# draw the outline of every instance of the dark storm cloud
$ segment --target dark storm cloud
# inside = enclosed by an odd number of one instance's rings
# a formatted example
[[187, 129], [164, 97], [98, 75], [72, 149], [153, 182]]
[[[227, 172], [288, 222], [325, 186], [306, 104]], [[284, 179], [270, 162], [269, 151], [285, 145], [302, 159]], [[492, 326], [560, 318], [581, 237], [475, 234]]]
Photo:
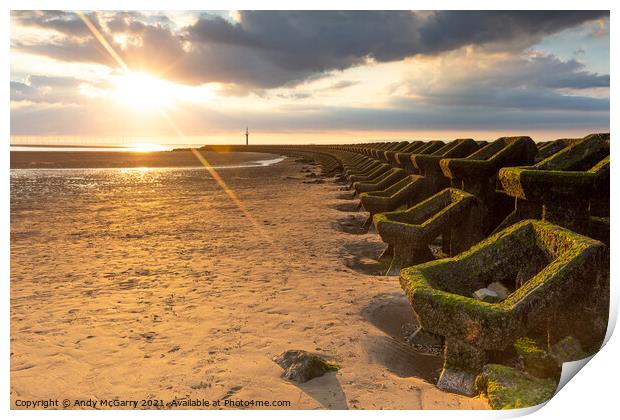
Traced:
[[557, 32], [580, 24], [587, 21], [609, 16], [609, 11], [445, 11], [430, 16], [420, 32], [419, 44], [421, 49], [420, 53], [431, 54], [454, 49], [466, 45], [477, 45], [496, 42], [513, 43], [520, 47], [528, 46], [538, 41], [543, 36]]
[[419, 54], [435, 54], [465, 46], [501, 42], [531, 45], [543, 36], [595, 19], [610, 15], [607, 11], [448, 11], [434, 12], [384, 11], [242, 11], [240, 15], [240, 23], [235, 23], [207, 15], [201, 16], [197, 23], [187, 28], [190, 40], [249, 46], [262, 49], [273, 60], [283, 66], [298, 69], [322, 70], [349, 67], [369, 57], [381, 62], [392, 61]]
[[[202, 13], [194, 24], [178, 30], [172, 29], [165, 19], [158, 21], [135, 12], [119, 12], [102, 15], [100, 23], [97, 14], [92, 14], [93, 19], [120, 53], [130, 65], [159, 72], [162, 67], [166, 77], [189, 84], [198, 84], [210, 82], [233, 83], [251, 88], [270, 88], [293, 84], [337, 70], [342, 70], [371, 60], [387, 62], [421, 54], [432, 55], [456, 49], [466, 45], [486, 45], [501, 44], [503, 48], [523, 49], [540, 40], [544, 36], [595, 19], [608, 16], [608, 11], [463, 11], [441, 12], [377, 11], [241, 11], [239, 22], [229, 21], [217, 15]], [[13, 18], [20, 24], [52, 29], [69, 36], [62, 40], [29, 45], [14, 39], [13, 48], [70, 61], [95, 62], [111, 65], [109, 58], [104, 57], [77, 16], [66, 12], [13, 12]], [[113, 42], [113, 34], [128, 34], [134, 42], [124, 48]]]
[[207, 13], [203, 13], [199, 18], [196, 23], [187, 28], [189, 41], [204, 42], [209, 42], [250, 46], [257, 46], [259, 42], [258, 39], [252, 39], [251, 34], [245, 31], [241, 25], [237, 24], [233, 24], [220, 16], [214, 15]]

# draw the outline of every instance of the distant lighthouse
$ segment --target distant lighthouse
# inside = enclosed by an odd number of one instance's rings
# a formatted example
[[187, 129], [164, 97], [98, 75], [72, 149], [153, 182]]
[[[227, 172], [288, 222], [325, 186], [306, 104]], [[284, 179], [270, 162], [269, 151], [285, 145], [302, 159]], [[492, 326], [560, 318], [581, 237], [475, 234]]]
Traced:
[[249, 143], [249, 131], [247, 126], [246, 129], [245, 135], [246, 139], [246, 147]]

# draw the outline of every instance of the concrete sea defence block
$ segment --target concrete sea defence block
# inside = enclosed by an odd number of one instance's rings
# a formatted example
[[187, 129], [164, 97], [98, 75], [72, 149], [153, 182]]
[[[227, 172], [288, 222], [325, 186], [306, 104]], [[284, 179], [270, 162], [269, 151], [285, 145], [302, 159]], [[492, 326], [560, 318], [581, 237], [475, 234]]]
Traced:
[[[450, 369], [478, 373], [488, 351], [503, 350], [521, 337], [538, 328], [546, 328], [552, 340], [571, 335], [576, 337], [590, 349], [598, 349], [605, 333], [608, 308], [609, 286], [605, 263], [606, 246], [602, 243], [546, 222], [528, 220], [515, 225], [485, 240], [456, 257], [433, 261], [403, 269], [400, 276], [401, 284], [423, 328], [446, 339], [445, 363]], [[499, 279], [512, 290], [505, 300], [495, 303], [482, 302], [470, 295]], [[534, 267], [517, 288], [517, 280], [520, 274], [537, 253], [545, 262]], [[585, 322], [577, 323], [571, 318], [577, 312]], [[469, 394], [471, 389], [464, 389], [463, 393]], [[456, 350], [450, 351], [451, 344]]]

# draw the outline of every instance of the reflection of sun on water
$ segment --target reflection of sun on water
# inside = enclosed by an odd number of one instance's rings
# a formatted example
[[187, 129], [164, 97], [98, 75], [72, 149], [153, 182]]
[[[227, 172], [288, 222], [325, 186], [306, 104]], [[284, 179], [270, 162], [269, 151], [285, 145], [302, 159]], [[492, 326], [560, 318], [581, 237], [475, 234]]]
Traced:
[[118, 169], [119, 173], [126, 179], [134, 182], [138, 180], [142, 180], [145, 176], [156, 170], [158, 168], [144, 167], [137, 167], [133, 168], [122, 168]]
[[130, 144], [127, 146], [131, 152], [140, 152], [145, 153], [150, 152], [165, 151], [169, 149], [167, 147], [158, 144], [146, 143], [137, 143], [133, 144]]

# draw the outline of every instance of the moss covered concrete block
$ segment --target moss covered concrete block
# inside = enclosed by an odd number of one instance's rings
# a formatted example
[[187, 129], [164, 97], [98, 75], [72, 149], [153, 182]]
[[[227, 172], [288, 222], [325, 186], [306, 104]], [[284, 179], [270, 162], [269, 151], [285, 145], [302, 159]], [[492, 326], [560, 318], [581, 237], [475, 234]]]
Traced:
[[393, 212], [381, 213], [374, 216], [374, 224], [382, 240], [393, 247], [393, 256], [388, 275], [397, 275], [401, 268], [433, 259], [429, 246], [432, 241], [440, 235], [444, 234], [450, 241], [449, 249], [453, 249], [455, 253], [467, 248], [482, 237], [481, 224], [478, 200], [472, 195], [460, 190], [447, 188], [407, 210]]
[[464, 190], [474, 195], [482, 201], [485, 225], [485, 232], [491, 232], [499, 222], [495, 223], [496, 203], [496, 188], [498, 172], [502, 167], [520, 165], [531, 165], [537, 152], [537, 147], [530, 137], [522, 136], [520, 137], [502, 137], [476, 151], [467, 157], [442, 159], [439, 164], [444, 175], [451, 180], [451, 185]]
[[[532, 205], [540, 207], [543, 219], [584, 234], [589, 234], [591, 201], [595, 201], [600, 205], [609, 207], [609, 172], [610, 138], [609, 134], [594, 134], [585, 137], [534, 165], [521, 167], [504, 167], [499, 172], [499, 179], [505, 192], [519, 200], [528, 201]], [[511, 219], [518, 220], [518, 216], [513, 215]], [[518, 206], [514, 212], [520, 213]]]
[[[595, 347], [605, 334], [608, 312], [609, 286], [605, 265], [606, 246], [602, 243], [546, 222], [528, 220], [515, 225], [485, 240], [456, 257], [433, 261], [401, 270], [400, 282], [422, 327], [432, 333], [445, 337], [447, 342], [464, 343], [482, 352], [503, 350], [533, 329], [546, 328], [550, 337], [563, 337], [569, 334], [589, 341]], [[500, 281], [511, 289], [510, 295], [500, 303], [486, 303], [471, 297], [473, 292], [495, 281]], [[518, 275], [536, 254], [547, 263], [516, 288]], [[461, 366], [463, 370], [472, 370], [469, 360], [456, 359], [448, 361], [452, 368]], [[570, 318], [579, 313], [580, 323]]]
[[499, 410], [525, 408], [541, 404], [552, 398], [557, 388], [557, 384], [554, 380], [538, 378], [510, 367], [496, 364], [491, 364], [484, 366], [481, 373], [476, 379], [476, 386], [479, 391], [487, 396], [490, 406], [494, 409]]
[[546, 378], [552, 378], [559, 377], [561, 370], [561, 366], [546, 350], [542, 345], [535, 340], [529, 337], [523, 337], [515, 341], [514, 347], [518, 355], [522, 360], [526, 371], [534, 376]]

